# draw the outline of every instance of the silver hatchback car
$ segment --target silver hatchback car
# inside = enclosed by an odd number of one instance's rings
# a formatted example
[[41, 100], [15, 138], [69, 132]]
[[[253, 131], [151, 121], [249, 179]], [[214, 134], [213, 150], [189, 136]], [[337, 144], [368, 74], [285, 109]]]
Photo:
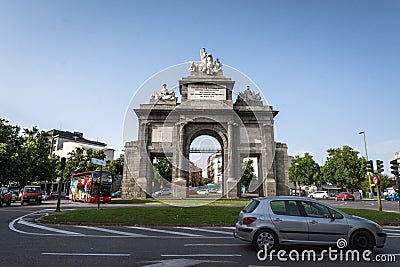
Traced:
[[334, 245], [341, 238], [345, 239], [351, 248], [363, 250], [368, 249], [372, 251], [373, 247], [383, 247], [386, 241], [386, 234], [378, 224], [367, 219], [347, 214], [330, 206], [316, 200], [307, 198], [287, 196], [279, 197], [262, 197], [252, 199], [240, 213], [234, 234], [235, 237], [245, 241], [252, 242], [256, 249], [264, 249], [265, 245], [268, 251], [278, 244], [328, 245]]

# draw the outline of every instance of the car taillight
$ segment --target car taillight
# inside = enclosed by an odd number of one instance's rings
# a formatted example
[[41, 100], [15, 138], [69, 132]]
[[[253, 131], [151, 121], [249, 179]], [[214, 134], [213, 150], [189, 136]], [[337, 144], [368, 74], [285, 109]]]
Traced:
[[243, 219], [243, 223], [244, 225], [248, 225], [252, 223], [258, 219], [255, 217], [247, 217]]

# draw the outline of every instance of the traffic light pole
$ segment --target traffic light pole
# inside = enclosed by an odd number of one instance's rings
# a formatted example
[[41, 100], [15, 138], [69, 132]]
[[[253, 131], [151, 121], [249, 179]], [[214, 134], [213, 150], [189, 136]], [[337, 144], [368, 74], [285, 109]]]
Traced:
[[399, 210], [400, 212], [400, 198], [399, 200], [400, 194], [400, 187], [399, 189], [400, 183], [400, 177], [398, 174], [396, 177], [396, 189], [398, 198]]
[[[373, 199], [373, 190], [371, 182], [371, 173], [367, 173], [368, 181], [369, 181], [370, 193], [370, 198]], [[361, 132], [359, 132], [359, 134], [363, 134], [364, 141], [364, 145], [366, 156], [366, 160], [368, 163], [368, 156], [366, 140], [365, 132], [363, 131]]]
[[382, 206], [380, 193], [380, 189], [379, 185], [376, 186], [377, 190], [377, 194], [378, 202], [379, 211], [382, 211]]
[[[391, 167], [391, 173], [394, 174], [394, 175], [396, 179], [396, 192], [395, 192], [399, 198], [400, 192], [400, 179], [399, 170], [399, 166], [398, 162], [399, 158], [393, 159], [395, 160], [390, 161]], [[400, 211], [400, 200], [398, 200], [399, 208]]]

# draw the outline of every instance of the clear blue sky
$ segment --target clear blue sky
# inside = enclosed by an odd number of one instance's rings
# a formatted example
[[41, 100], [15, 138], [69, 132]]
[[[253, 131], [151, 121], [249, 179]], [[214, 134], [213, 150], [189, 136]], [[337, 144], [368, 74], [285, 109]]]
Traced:
[[105, 142], [119, 152], [123, 149], [122, 132], [124, 117], [131, 98], [143, 82], [151, 76], [169, 66], [198, 59], [199, 49], [203, 46], [224, 64], [234, 67], [249, 76], [262, 91], [268, 103], [280, 111], [276, 119], [276, 140], [288, 144], [291, 156], [308, 152], [321, 164], [325, 161], [326, 149], [348, 145], [364, 154], [363, 139], [357, 132], [366, 130], [369, 158], [384, 160], [387, 173], [392, 153], [400, 150], [400, 125], [398, 121], [400, 93], [400, 0], [356, 1], [352, 0], [324, 1], [110, 1], [91, 0], [45, 1], [0, 0], [0, 116], [22, 127], [38, 126], [42, 130], [59, 129], [83, 132], [87, 138]]

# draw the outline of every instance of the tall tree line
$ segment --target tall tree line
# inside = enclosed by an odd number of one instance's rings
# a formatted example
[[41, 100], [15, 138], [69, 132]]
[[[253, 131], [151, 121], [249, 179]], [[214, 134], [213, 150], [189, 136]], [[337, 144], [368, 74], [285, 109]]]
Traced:
[[[20, 126], [11, 125], [6, 119], [0, 118], [0, 185], [7, 185], [11, 183], [17, 183], [21, 187], [34, 182], [43, 181], [54, 181], [57, 177], [61, 177], [60, 162], [60, 158], [51, 153], [51, 137], [47, 131], [41, 131], [36, 127], [21, 130]], [[73, 172], [81, 172], [93, 170], [97, 167], [90, 163], [92, 158], [104, 159], [105, 155], [103, 150], [95, 151], [91, 149], [85, 150], [81, 148], [77, 148], [69, 154], [65, 170], [63, 180], [69, 180]], [[112, 172], [114, 177], [122, 174], [124, 162], [124, 156], [120, 155], [119, 159], [109, 161], [104, 169]]]
[[[323, 166], [318, 165], [310, 154], [306, 153], [302, 156], [297, 155], [292, 160], [289, 169], [289, 178], [292, 183], [296, 185], [313, 185], [320, 186], [327, 183], [337, 186], [347, 191], [354, 191], [360, 189], [367, 191], [369, 190], [369, 183], [366, 177], [366, 159], [363, 157], [359, 157], [359, 152], [354, 150], [349, 146], [346, 145], [338, 148], [331, 148], [327, 150], [328, 155]], [[388, 176], [384, 174], [380, 174], [381, 180], [381, 188], [385, 188], [390, 186], [390, 180]]]

